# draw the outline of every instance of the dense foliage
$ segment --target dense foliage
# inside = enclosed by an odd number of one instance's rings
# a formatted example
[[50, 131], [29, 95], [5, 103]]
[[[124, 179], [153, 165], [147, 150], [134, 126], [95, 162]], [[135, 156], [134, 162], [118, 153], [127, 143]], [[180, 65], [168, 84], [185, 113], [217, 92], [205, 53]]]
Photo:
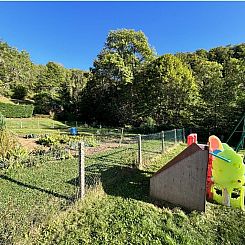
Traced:
[[149, 121], [155, 126], [160, 129], [175, 127], [190, 127], [201, 132], [221, 134], [226, 135], [235, 125], [244, 112], [245, 104], [245, 44], [214, 48], [208, 51], [202, 49], [192, 53], [178, 53], [174, 55], [168, 54], [158, 56], [155, 51], [149, 44], [147, 38], [142, 31], [123, 29], [109, 32], [103, 48], [96, 58], [90, 71], [84, 71], [64, 68], [62, 65], [52, 62], [45, 65], [35, 65], [31, 61], [27, 52], [20, 52], [6, 43], [0, 41], [0, 95], [20, 99], [29, 98], [35, 101], [35, 113], [51, 114], [68, 121], [73, 119], [107, 125], [129, 125], [136, 126], [145, 125]]
[[0, 101], [0, 111], [5, 117], [10, 118], [25, 118], [32, 117], [33, 113], [34, 106], [32, 105], [18, 105], [6, 103], [1, 103]]

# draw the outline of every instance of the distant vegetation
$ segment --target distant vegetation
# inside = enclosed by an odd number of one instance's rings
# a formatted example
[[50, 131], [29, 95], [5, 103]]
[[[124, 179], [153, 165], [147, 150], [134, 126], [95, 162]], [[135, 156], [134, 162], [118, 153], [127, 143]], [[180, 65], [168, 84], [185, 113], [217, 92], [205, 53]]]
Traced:
[[140, 31], [123, 29], [109, 32], [104, 47], [98, 55], [90, 71], [83, 71], [75, 69], [66, 69], [61, 65], [50, 61], [45, 65], [36, 65], [30, 59], [29, 54], [23, 51], [20, 52], [6, 43], [0, 41], [0, 95], [14, 99], [32, 99], [35, 105], [34, 113], [43, 114], [49, 114], [63, 120], [75, 120], [113, 126], [126, 125], [131, 125], [136, 127], [150, 123], [150, 127], [159, 129], [184, 127], [198, 130], [203, 133], [214, 133], [226, 136], [231, 130], [242, 115], [245, 107], [245, 44], [214, 48], [208, 51], [202, 49], [192, 53], [165, 54], [159, 57], [148, 42], [147, 37]]
[[6, 103], [1, 103], [0, 101], [0, 111], [5, 117], [12, 118], [25, 118], [32, 117], [33, 113], [34, 106], [32, 105], [17, 105]]

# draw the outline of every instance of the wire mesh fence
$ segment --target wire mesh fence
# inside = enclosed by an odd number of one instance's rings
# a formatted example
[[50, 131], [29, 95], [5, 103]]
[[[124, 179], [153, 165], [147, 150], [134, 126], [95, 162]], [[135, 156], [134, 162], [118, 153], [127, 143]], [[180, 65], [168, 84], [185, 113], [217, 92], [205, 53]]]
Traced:
[[106, 136], [105, 135], [101, 138], [104, 144], [108, 144], [106, 150], [99, 153], [90, 155], [91, 154], [86, 155], [86, 146], [85, 149], [85, 164], [84, 168], [85, 174], [85, 184], [84, 188], [86, 190], [96, 185], [101, 182], [105, 183], [105, 177], [107, 182], [109, 177], [109, 181], [113, 179], [116, 172], [110, 176], [112, 169], [127, 167], [133, 167], [140, 168], [142, 164], [148, 163], [150, 161], [163, 154], [176, 144], [185, 141], [185, 134], [184, 129], [173, 129], [175, 130], [163, 131], [158, 133], [145, 135], [131, 135], [127, 134], [125, 135], [119, 134], [112, 137]]
[[152, 134], [143, 135], [125, 136], [124, 136], [122, 141], [121, 139], [121, 147], [126, 148], [129, 153], [131, 150], [131, 155], [134, 155], [136, 165], [147, 162], [162, 154], [170, 148], [172, 147], [179, 142], [184, 142], [185, 140], [185, 134], [184, 129], [173, 129], [175, 130], [164, 131]]
[[[131, 168], [139, 168], [141, 164], [145, 164], [159, 156], [177, 143], [185, 141], [184, 136], [184, 129], [176, 129], [174, 130], [164, 131], [153, 134], [144, 135], [128, 134], [124, 134], [123, 130], [114, 131], [107, 134], [94, 134], [96, 139], [96, 144], [91, 146], [91, 135], [86, 138], [79, 138], [70, 136], [69, 140], [65, 137], [58, 137], [58, 141], [54, 138], [46, 137], [41, 141], [46, 142], [52, 140], [54, 144], [50, 146], [40, 146], [28, 154], [18, 152], [9, 159], [0, 159], [0, 169], [9, 168], [17, 164], [21, 166], [27, 167], [44, 166], [40, 169], [45, 173], [46, 183], [48, 178], [50, 178], [50, 182], [59, 183], [64, 193], [76, 199], [80, 196], [79, 191], [81, 187], [81, 183], [79, 175], [81, 171], [80, 165], [81, 153], [84, 157], [84, 182], [83, 187], [85, 191], [97, 185], [105, 177], [107, 182], [113, 175], [110, 178], [110, 169], [115, 169], [127, 166]], [[82, 140], [85, 144], [82, 153], [79, 149], [79, 144]], [[17, 153], [22, 154], [21, 158], [17, 156]], [[66, 180], [66, 176], [69, 176], [70, 180]], [[54, 189], [59, 192], [56, 186]]]

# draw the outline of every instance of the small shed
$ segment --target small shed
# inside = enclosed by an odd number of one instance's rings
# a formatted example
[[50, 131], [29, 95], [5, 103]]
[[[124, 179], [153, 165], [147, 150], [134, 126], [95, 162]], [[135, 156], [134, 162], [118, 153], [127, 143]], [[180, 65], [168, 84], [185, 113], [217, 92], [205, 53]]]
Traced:
[[189, 210], [196, 210], [205, 212], [206, 202], [206, 180], [207, 176], [208, 156], [208, 146], [193, 143], [189, 146], [173, 159], [164, 166], [151, 177], [150, 182], [150, 196], [154, 198], [159, 200], [163, 200], [183, 207]]

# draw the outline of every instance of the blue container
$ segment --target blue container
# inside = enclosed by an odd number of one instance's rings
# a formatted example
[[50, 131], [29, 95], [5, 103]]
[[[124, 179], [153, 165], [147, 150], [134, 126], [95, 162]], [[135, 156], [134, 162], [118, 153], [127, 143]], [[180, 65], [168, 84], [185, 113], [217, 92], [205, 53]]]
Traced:
[[71, 128], [70, 129], [70, 134], [73, 135], [77, 135], [77, 132], [78, 134], [77, 128], [73, 127]]

